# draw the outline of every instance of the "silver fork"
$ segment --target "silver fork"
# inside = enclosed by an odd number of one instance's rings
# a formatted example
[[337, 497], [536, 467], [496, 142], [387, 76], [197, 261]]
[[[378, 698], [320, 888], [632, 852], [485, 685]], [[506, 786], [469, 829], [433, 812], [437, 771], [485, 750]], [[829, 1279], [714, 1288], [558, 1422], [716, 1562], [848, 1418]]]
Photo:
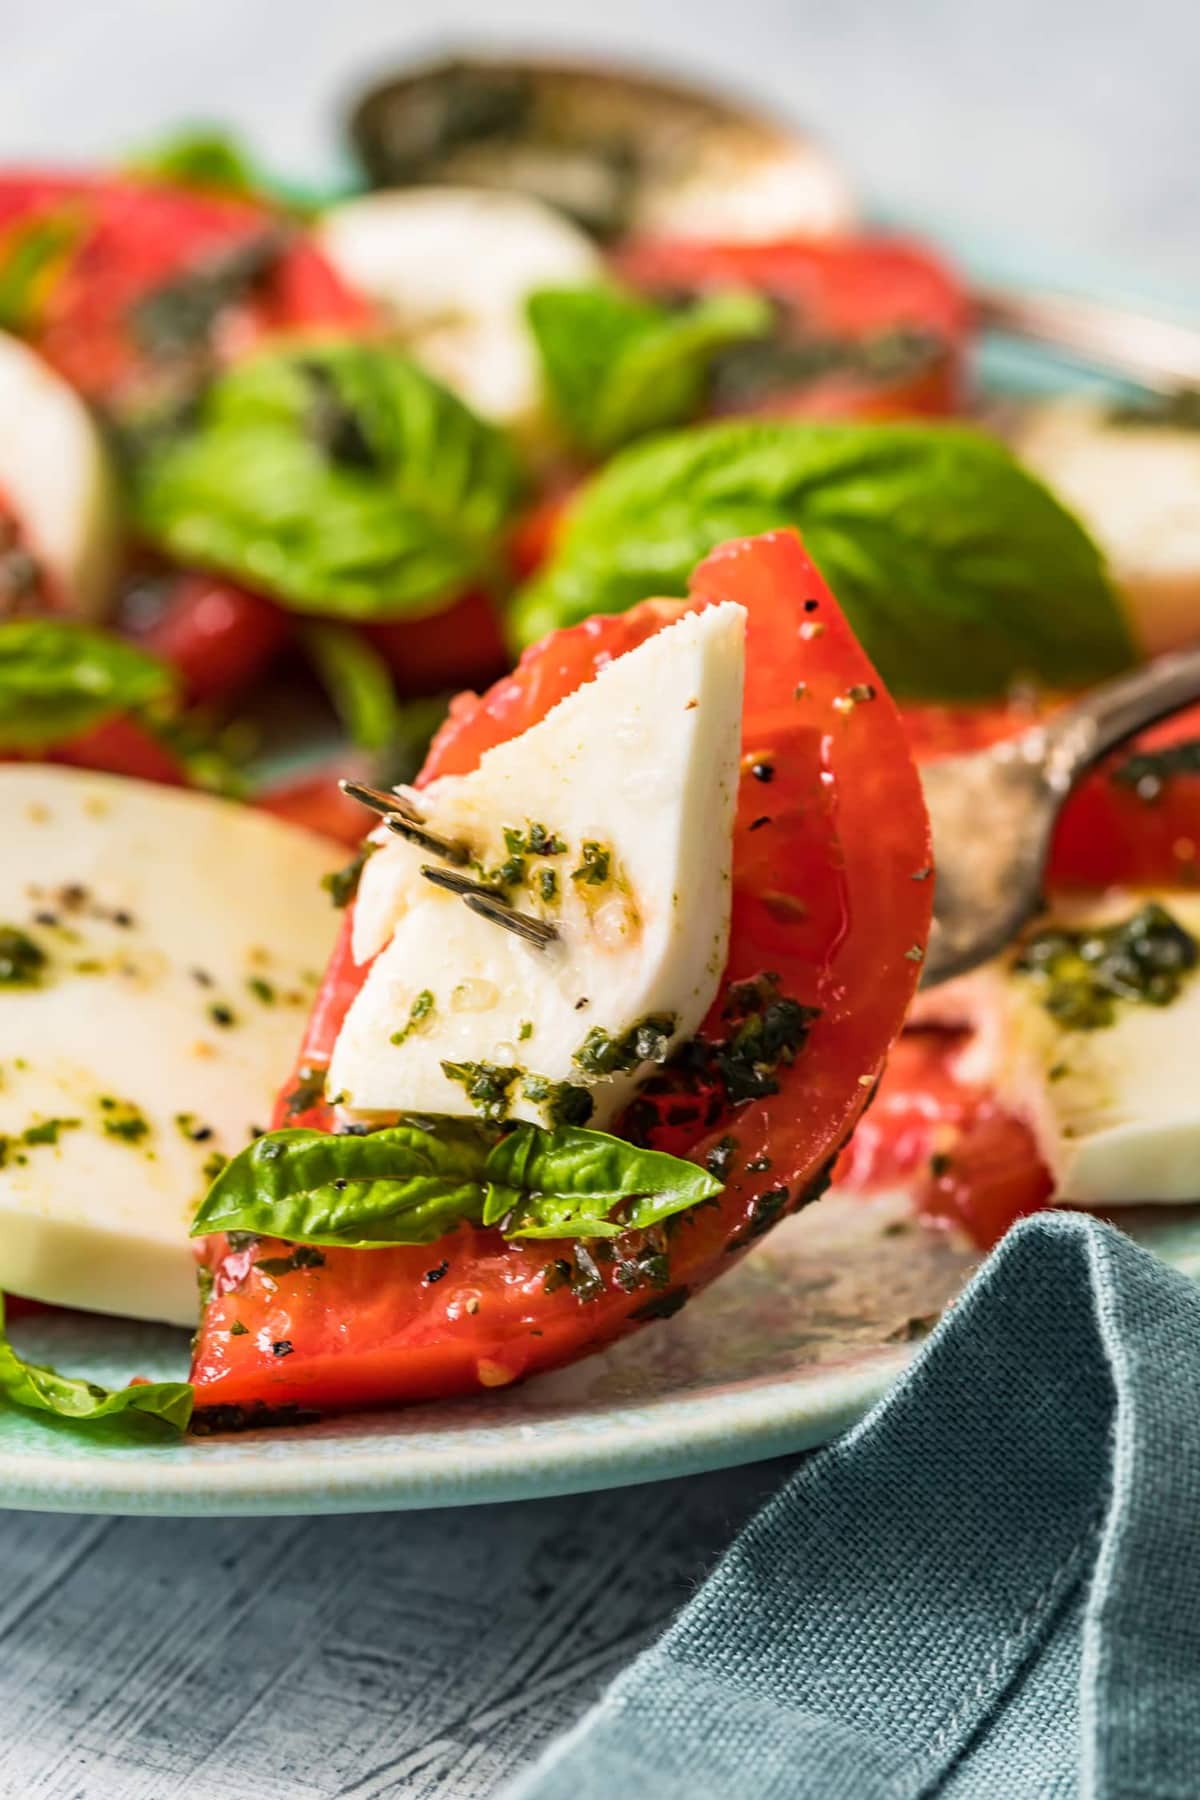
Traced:
[[1139, 731], [1200, 698], [1200, 651], [1199, 647], [1164, 656], [1132, 673], [1104, 684], [1037, 726], [986, 751], [944, 759], [925, 766], [920, 774], [932, 825], [936, 880], [934, 925], [927, 949], [921, 983], [925, 989], [964, 973], [999, 953], [1038, 909], [1052, 833], [1063, 804], [1079, 780], [1100, 757]]

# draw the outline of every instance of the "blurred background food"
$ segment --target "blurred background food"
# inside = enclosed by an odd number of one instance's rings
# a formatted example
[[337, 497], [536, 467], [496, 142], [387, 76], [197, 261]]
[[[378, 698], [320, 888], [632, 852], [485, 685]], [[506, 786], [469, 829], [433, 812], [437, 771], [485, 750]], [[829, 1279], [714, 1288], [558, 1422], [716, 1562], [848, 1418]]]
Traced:
[[[905, 701], [1037, 705], [1195, 635], [1200, 616], [1200, 456], [1194, 393], [1143, 393], [1034, 356], [998, 364], [980, 326], [979, 277], [1101, 284], [1147, 302], [1195, 277], [1196, 238], [1160, 233], [1142, 200], [1150, 158], [1122, 159], [1118, 124], [1155, 134], [1170, 166], [1194, 167], [1197, 127], [1188, 83], [1104, 10], [1059, 6], [1053, 32], [1020, 7], [973, 9], [970, 27], [947, 5], [840, 9], [837, 21], [762, 4], [690, 17], [686, 35], [664, 7], [613, 8], [596, 23], [529, 5], [393, 15], [367, 0], [341, 7], [178, 6], [119, 0], [98, 16], [72, 8], [70, 54], [51, 59], [32, 24], [6, 27], [9, 92], [0, 155], [0, 428], [0, 597], [9, 686], [40, 698], [43, 722], [0, 748], [231, 789], [353, 841], [361, 821], [336, 796], [334, 773], [407, 779], [455, 689], [483, 687], [546, 631], [683, 587], [692, 564], [722, 538], [783, 526], [800, 528], [888, 684]], [[107, 624], [116, 636], [62, 634], [74, 616]], [[1004, 437], [1021, 463], [961, 429]]]

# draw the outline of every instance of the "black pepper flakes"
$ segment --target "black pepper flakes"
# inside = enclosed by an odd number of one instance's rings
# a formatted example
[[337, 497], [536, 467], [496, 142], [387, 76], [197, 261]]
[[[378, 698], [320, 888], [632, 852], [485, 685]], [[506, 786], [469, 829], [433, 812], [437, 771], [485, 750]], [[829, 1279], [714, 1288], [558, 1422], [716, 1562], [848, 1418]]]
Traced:
[[272, 1342], [271, 1347], [271, 1353], [278, 1358], [290, 1355], [294, 1352], [294, 1346], [290, 1340], [283, 1339]]
[[773, 763], [765, 760], [760, 760], [752, 764], [750, 772], [757, 781], [765, 784], [773, 781], [776, 773]]
[[434, 1285], [443, 1279], [449, 1270], [449, 1263], [446, 1258], [440, 1264], [425, 1272], [424, 1281], [430, 1285]]
[[751, 832], [756, 831], [772, 822], [770, 816], [764, 815], [758, 817], [751, 822], [749, 829]]

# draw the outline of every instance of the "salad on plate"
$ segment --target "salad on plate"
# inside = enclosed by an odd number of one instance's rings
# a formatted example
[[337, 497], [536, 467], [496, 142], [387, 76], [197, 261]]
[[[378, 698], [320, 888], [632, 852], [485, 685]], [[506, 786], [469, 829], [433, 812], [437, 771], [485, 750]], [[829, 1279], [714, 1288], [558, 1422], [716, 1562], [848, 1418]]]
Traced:
[[[971, 977], [917, 994], [936, 887], [920, 766], [1014, 736], [1090, 685], [1200, 634], [1200, 457], [1193, 396], [987, 403], [972, 371], [976, 332], [966, 279], [933, 247], [863, 225], [841, 169], [810, 140], [700, 95], [600, 70], [498, 61], [439, 64], [376, 89], [353, 127], [369, 186], [318, 204], [281, 186], [219, 133], [188, 133], [109, 170], [0, 169], [0, 1292], [0, 1403], [69, 1420], [220, 1432], [504, 1388], [664, 1319], [832, 1185], [865, 1206], [900, 1189], [926, 1226], [986, 1246], [1035, 1208], [1200, 1201], [1200, 1116], [1188, 1055], [1200, 1008], [1200, 711], [1175, 717], [1098, 766], [1069, 801], [1053, 844], [1044, 909], [1017, 945]], [[21, 1355], [21, 1316], [51, 1306], [194, 1331], [189, 1378], [108, 1388]]]

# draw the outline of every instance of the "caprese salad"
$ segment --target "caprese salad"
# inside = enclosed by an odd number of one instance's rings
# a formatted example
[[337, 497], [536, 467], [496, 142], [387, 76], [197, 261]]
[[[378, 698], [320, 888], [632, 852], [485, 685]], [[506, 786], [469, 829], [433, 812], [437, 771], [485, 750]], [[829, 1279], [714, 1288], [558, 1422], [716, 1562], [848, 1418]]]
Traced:
[[[918, 1211], [985, 1244], [1038, 1205], [1200, 1200], [1200, 1117], [1186, 1051], [1200, 1005], [1200, 715], [1174, 720], [1101, 767], [1070, 802], [1055, 845], [1045, 915], [993, 968], [916, 997], [935, 886], [918, 764], [1012, 734], [1075, 691], [1200, 633], [1200, 459], [1190, 402], [1027, 405], [1005, 445], [972, 416], [970, 307], [960, 277], [927, 247], [858, 229], [846, 181], [819, 148], [706, 99], [588, 71], [495, 62], [438, 66], [377, 90], [355, 121], [372, 187], [318, 208], [289, 198], [221, 137], [190, 135], [115, 172], [0, 171], [0, 1258], [7, 1307], [64, 1306], [195, 1329], [190, 1381], [107, 1389], [27, 1362], [0, 1331], [0, 1401], [86, 1422], [122, 1413], [213, 1431], [503, 1387], [676, 1311], [771, 1228], [827, 1188], [905, 1187]], [[288, 777], [266, 752], [298, 737], [324, 747]]]

